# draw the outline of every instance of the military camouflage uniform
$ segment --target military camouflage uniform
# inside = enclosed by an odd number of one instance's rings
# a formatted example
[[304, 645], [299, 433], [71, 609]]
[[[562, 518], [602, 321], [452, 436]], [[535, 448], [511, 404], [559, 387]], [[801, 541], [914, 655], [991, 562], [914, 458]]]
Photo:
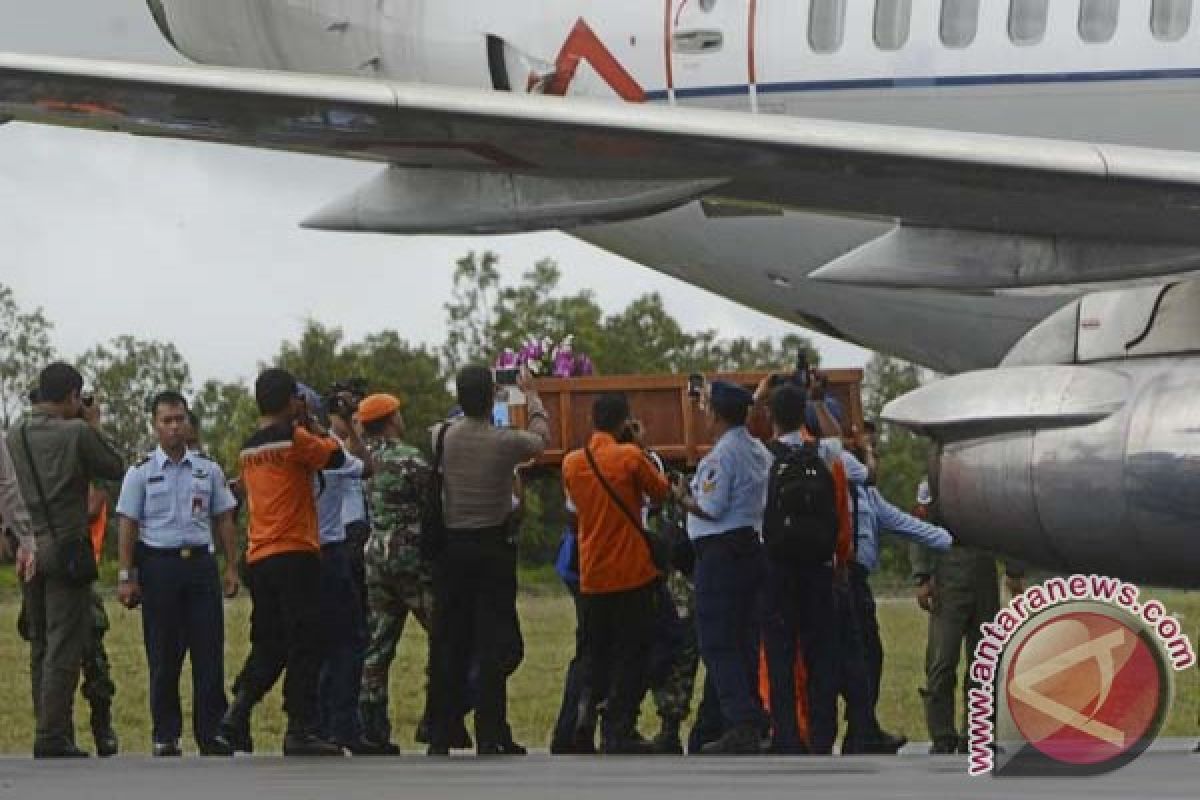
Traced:
[[388, 691], [389, 673], [408, 615], [412, 614], [426, 631], [431, 629], [433, 597], [431, 569], [420, 557], [417, 544], [421, 514], [421, 500], [431, 471], [419, 451], [403, 442], [370, 437], [366, 442], [377, 469], [369, 484], [372, 530], [366, 546], [367, 618], [368, 636], [360, 698], [365, 738], [374, 742], [390, 741], [391, 727], [388, 718], [389, 696]]
[[669, 671], [661, 684], [653, 687], [653, 697], [657, 712], [664, 726], [676, 728], [689, 716], [699, 662], [699, 653], [695, 633], [694, 619], [695, 599], [694, 588], [688, 577], [673, 569], [667, 580], [667, 589], [680, 620], [683, 639], [678, 643]]
[[112, 679], [110, 662], [104, 644], [104, 637], [110, 627], [109, 620], [102, 600], [98, 594], [93, 591], [93, 626], [92, 637], [84, 651], [82, 666], [82, 693], [87, 700], [91, 709], [91, 726], [94, 732], [106, 730], [111, 727], [111, 713], [112, 703], [115, 693], [115, 685]]

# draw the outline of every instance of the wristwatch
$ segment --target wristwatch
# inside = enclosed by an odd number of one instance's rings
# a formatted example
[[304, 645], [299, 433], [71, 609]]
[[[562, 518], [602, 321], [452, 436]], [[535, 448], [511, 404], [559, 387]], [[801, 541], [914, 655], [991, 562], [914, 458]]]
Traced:
[[120, 569], [118, 572], [118, 583], [130, 583], [136, 580], [137, 573], [137, 569]]

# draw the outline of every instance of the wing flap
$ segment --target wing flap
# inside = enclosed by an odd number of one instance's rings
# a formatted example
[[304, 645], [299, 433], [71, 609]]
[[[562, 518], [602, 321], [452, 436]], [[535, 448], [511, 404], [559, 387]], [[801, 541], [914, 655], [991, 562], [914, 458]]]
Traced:
[[214, 67], [164, 67], [34, 56], [0, 55], [0, 115], [27, 121], [369, 160], [401, 166], [508, 173], [558, 179], [712, 182], [720, 198], [787, 208], [875, 216], [915, 226], [1186, 245], [1200, 245], [1200, 154], [890, 126], [530, 96], [510, 93]]

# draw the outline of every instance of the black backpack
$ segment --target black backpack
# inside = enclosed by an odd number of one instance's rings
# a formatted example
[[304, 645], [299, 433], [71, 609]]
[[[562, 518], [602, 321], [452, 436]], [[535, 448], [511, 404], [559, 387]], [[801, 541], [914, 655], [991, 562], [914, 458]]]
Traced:
[[830, 561], [835, 553], [838, 534], [837, 496], [833, 475], [815, 443], [806, 443], [798, 448], [774, 441], [769, 447], [775, 458], [769, 475], [763, 534], [768, 555], [774, 561], [804, 565], [819, 565]]

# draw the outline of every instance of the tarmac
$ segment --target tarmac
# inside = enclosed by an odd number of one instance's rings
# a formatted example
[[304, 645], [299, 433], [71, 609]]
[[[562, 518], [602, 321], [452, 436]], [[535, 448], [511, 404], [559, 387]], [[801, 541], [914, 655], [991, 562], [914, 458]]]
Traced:
[[0, 800], [276, 800], [462, 800], [468, 798], [507, 800], [651, 798], [701, 800], [814, 797], [820, 800], [970, 798], [985, 800], [1158, 799], [1200, 797], [1200, 755], [1190, 754], [1195, 741], [1173, 740], [1157, 743], [1148, 753], [1119, 771], [1101, 777], [1055, 779], [968, 777], [964, 757], [929, 757], [912, 745], [898, 757], [756, 758], [567, 758], [536, 754], [523, 758], [476, 758], [468, 756], [432, 760], [416, 753], [394, 758], [295, 759], [267, 756], [209, 759], [190, 757], [167, 760], [131, 755], [103, 761], [40, 762], [18, 757], [0, 759]]

